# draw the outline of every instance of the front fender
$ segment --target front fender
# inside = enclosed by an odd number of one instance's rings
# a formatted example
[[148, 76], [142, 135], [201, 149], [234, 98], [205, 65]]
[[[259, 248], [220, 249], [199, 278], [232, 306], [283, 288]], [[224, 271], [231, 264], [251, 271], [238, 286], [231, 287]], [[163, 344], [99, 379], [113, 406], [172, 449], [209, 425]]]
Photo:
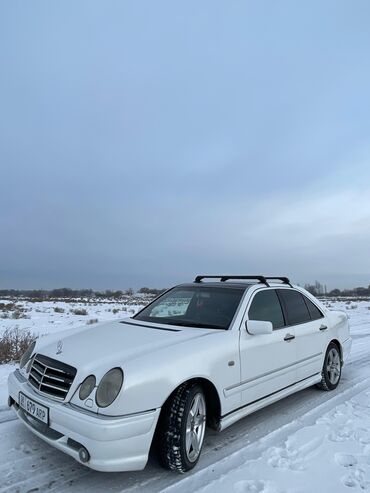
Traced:
[[[222, 415], [240, 405], [240, 398], [238, 394], [231, 397], [225, 398], [223, 389], [240, 381], [239, 342], [239, 331], [216, 331], [195, 340], [186, 341], [169, 348], [163, 348], [138, 358], [129, 361], [122, 365], [125, 377], [123, 388], [119, 396], [111, 406], [103, 411], [106, 415], [122, 415], [141, 412], [162, 407], [167, 398], [178, 386], [187, 381], [196, 378], [203, 378], [212, 383], [216, 389], [220, 399]], [[235, 363], [229, 366], [230, 361]]]

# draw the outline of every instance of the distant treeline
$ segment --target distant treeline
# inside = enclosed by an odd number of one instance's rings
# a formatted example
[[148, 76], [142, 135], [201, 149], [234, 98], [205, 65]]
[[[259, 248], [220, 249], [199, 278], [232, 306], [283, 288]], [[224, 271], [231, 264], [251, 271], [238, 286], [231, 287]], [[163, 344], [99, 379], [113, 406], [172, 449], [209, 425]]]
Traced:
[[[131, 288], [124, 290], [112, 290], [98, 291], [90, 289], [80, 289], [60, 288], [49, 290], [26, 290], [0, 289], [0, 297], [26, 298], [36, 300], [43, 300], [59, 298], [65, 299], [72, 298], [91, 298], [114, 299], [137, 296], [149, 296], [153, 297], [157, 296], [165, 291], [165, 289], [142, 287], [136, 292]], [[352, 289], [343, 289], [345, 290], [335, 289], [328, 291], [324, 290], [320, 284], [316, 282], [316, 285], [305, 285], [305, 288], [315, 296], [324, 296], [335, 297], [342, 296], [346, 297], [357, 296], [370, 296], [370, 285], [367, 287], [359, 287]]]
[[67, 298], [112, 298], [116, 299], [136, 295], [134, 294], [156, 296], [162, 293], [166, 289], [160, 289], [143, 287], [136, 292], [131, 288], [124, 291], [120, 290], [113, 290], [97, 291], [90, 289], [80, 289], [60, 288], [49, 290], [25, 290], [3, 289], [0, 290], [0, 297], [21, 297], [33, 299]]
[[332, 290], [325, 293], [316, 291], [314, 286], [304, 287], [309, 291], [316, 296], [322, 296], [337, 297], [341, 296], [346, 297], [356, 296], [357, 297], [366, 296], [370, 296], [370, 285], [367, 287], [359, 287], [352, 289], [345, 289], [341, 290], [336, 288]]

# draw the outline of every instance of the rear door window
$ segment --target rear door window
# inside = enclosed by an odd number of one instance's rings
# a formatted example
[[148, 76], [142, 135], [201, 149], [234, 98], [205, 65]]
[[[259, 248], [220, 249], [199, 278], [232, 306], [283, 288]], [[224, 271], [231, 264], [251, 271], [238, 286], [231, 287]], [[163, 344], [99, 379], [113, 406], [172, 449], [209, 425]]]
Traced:
[[295, 325], [311, 321], [311, 317], [303, 296], [300, 292], [294, 290], [282, 289], [278, 289], [279, 298], [281, 299], [285, 309], [287, 320], [289, 325]]

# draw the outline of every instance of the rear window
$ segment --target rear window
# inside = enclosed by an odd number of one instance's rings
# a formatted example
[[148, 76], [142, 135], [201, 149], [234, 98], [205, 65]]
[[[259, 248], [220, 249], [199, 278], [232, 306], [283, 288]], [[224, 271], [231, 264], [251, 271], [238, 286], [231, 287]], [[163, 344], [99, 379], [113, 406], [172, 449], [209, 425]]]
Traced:
[[278, 293], [281, 300], [284, 305], [287, 316], [287, 320], [289, 325], [294, 325], [311, 321], [311, 317], [308, 309], [302, 294], [297, 291], [293, 290], [283, 289], [279, 289]]

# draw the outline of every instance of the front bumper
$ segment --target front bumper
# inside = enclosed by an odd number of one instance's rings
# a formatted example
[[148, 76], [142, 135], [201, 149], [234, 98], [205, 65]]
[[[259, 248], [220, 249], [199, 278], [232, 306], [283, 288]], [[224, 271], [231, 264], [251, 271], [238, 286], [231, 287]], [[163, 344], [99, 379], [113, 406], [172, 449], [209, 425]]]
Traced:
[[[8, 384], [10, 402], [17, 415], [32, 432], [51, 445], [61, 450], [80, 462], [79, 451], [82, 445], [90, 454], [89, 462], [83, 463], [93, 469], [100, 471], [131, 471], [143, 469], [147, 463], [149, 451], [160, 412], [160, 409], [151, 410], [143, 413], [118, 417], [99, 416], [64, 403], [57, 402], [46, 398], [35, 392], [20, 372], [17, 370], [9, 375]], [[30, 398], [49, 408], [49, 427], [33, 418], [21, 409], [18, 404], [20, 391]]]

